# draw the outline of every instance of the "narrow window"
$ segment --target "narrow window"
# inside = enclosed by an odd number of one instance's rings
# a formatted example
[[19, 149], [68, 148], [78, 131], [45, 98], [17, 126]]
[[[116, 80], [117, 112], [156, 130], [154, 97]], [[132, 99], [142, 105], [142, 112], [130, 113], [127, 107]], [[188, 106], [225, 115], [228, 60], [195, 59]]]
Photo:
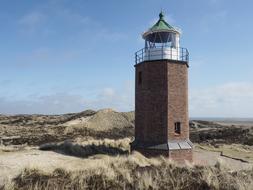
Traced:
[[175, 130], [174, 128], [175, 135], [180, 135], [181, 133], [181, 123], [180, 122], [176, 122], [175, 125]]
[[138, 84], [141, 85], [142, 83], [142, 72], [140, 72], [142, 71], [138, 72]]

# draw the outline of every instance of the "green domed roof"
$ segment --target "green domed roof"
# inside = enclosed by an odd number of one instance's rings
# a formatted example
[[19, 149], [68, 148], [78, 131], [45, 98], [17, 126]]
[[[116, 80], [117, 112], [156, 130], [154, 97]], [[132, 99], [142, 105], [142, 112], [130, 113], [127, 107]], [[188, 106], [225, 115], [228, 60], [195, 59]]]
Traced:
[[142, 34], [142, 38], [148, 41], [158, 43], [162, 43], [166, 41], [170, 38], [171, 35], [180, 35], [180, 31], [176, 29], [169, 24], [165, 21], [163, 12], [162, 11], [159, 15], [159, 20], [147, 31]]
[[149, 30], [149, 31], [162, 30], [173, 30], [177, 31], [175, 29], [164, 20], [164, 15], [162, 11], [159, 15], [159, 19], [156, 23], [156, 24], [152, 26]]

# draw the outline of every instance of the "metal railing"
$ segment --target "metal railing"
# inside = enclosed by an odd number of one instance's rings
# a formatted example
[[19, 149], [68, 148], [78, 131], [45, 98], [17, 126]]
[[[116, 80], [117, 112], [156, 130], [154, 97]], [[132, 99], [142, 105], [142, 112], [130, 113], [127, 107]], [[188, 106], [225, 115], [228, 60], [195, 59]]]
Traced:
[[151, 48], [144, 48], [140, 50], [135, 53], [135, 64], [137, 64], [144, 61], [157, 60], [161, 60], [166, 59], [170, 60], [183, 61], [188, 63], [189, 59], [189, 53], [187, 49], [185, 48], [179, 47], [181, 48], [175, 48], [168, 46], [158, 46]]

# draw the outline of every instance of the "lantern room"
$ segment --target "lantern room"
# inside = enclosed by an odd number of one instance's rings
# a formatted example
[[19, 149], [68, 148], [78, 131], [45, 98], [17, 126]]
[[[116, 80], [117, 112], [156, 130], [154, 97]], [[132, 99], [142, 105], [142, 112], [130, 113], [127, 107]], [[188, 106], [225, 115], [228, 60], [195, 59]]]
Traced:
[[170, 25], [165, 21], [163, 12], [162, 11], [159, 15], [159, 20], [147, 31], [143, 33], [142, 37], [145, 41], [145, 47], [135, 53], [135, 60], [136, 64], [137, 64], [143, 61], [160, 60], [166, 59], [171, 60], [175, 60], [188, 62], [189, 56], [189, 54], [186, 48], [181, 48], [180, 45], [180, 30], [175, 28]]

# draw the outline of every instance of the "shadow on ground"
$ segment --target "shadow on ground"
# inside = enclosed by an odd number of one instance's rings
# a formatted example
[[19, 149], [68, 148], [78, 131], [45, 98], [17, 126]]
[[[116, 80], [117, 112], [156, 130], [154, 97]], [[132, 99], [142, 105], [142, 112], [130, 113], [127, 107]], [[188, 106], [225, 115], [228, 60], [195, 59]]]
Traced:
[[109, 146], [105, 145], [97, 145], [93, 144], [89, 145], [83, 145], [75, 144], [71, 142], [65, 141], [65, 142], [60, 144], [54, 143], [50, 143], [41, 145], [39, 148], [40, 150], [47, 151], [52, 151], [66, 155], [79, 157], [84, 158], [98, 154], [104, 154], [113, 156], [114, 155], [122, 155], [130, 153], [126, 150], [123, 150], [119, 148]]

